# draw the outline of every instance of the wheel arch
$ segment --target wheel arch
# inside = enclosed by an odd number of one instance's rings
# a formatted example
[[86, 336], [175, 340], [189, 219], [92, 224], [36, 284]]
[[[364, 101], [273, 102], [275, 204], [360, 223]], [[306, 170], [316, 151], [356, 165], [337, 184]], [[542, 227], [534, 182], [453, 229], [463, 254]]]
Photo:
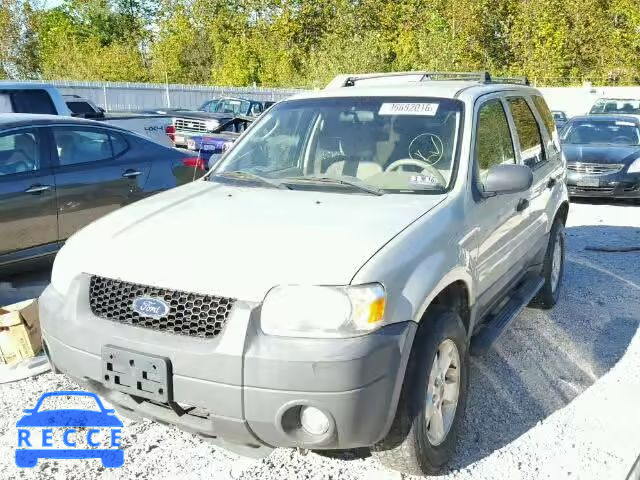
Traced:
[[569, 202], [565, 200], [561, 204], [556, 212], [554, 219], [555, 222], [555, 218], [560, 218], [562, 221], [563, 225], [565, 225], [568, 217], [569, 207]]
[[427, 324], [429, 321], [428, 313], [430, 308], [437, 306], [448, 308], [453, 310], [460, 315], [468, 336], [469, 331], [472, 326], [471, 311], [471, 307], [473, 303], [472, 294], [471, 280], [470, 276], [454, 275], [448, 275], [439, 282], [436, 288], [432, 290], [416, 313], [416, 322], [421, 326]]

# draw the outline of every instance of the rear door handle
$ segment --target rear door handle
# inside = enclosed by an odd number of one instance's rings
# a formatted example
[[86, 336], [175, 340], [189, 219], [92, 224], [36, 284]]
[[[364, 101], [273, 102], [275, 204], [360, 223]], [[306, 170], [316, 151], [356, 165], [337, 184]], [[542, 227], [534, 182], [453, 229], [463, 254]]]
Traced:
[[529, 205], [529, 201], [526, 199], [520, 199], [516, 207], [516, 211], [520, 212], [526, 209]]
[[46, 185], [34, 184], [28, 188], [24, 191], [25, 193], [36, 194], [51, 190], [51, 185]]
[[128, 178], [133, 178], [137, 177], [142, 174], [142, 172], [137, 170], [129, 169], [122, 174], [123, 177]]
[[552, 177], [548, 180], [546, 187], [550, 189], [554, 187], [555, 186], [557, 182], [556, 178]]

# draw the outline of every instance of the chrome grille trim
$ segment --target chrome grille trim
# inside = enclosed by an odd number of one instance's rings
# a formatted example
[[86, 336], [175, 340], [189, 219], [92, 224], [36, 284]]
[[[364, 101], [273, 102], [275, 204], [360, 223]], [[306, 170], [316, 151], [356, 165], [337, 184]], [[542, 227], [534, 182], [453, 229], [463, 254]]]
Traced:
[[621, 170], [625, 166], [622, 164], [609, 164], [587, 163], [581, 163], [577, 162], [575, 163], [568, 163], [567, 168], [568, 170], [583, 174], [599, 175], [615, 173]]

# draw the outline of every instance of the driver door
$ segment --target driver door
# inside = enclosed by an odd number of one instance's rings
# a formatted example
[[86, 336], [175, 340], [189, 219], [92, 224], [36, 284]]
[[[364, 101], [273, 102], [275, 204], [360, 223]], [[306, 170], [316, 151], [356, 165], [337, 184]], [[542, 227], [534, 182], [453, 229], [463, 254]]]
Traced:
[[58, 230], [54, 179], [49, 161], [50, 155], [47, 142], [41, 137], [42, 128], [13, 130], [0, 136], [0, 264], [28, 257], [54, 252], [57, 248]]
[[483, 178], [491, 167], [502, 164], [519, 164], [518, 148], [515, 148], [513, 128], [509, 121], [506, 105], [501, 97], [497, 95], [489, 98], [477, 107], [475, 117], [474, 160], [472, 183], [476, 189], [471, 204], [472, 214], [467, 217], [473, 222], [466, 230], [476, 232], [475, 250], [476, 254], [475, 262], [479, 308], [487, 307], [510, 286], [511, 282], [524, 270], [525, 262], [523, 257], [528, 243], [524, 237], [524, 227], [527, 216], [522, 199], [528, 197], [528, 192], [500, 195], [486, 198], [481, 195]]

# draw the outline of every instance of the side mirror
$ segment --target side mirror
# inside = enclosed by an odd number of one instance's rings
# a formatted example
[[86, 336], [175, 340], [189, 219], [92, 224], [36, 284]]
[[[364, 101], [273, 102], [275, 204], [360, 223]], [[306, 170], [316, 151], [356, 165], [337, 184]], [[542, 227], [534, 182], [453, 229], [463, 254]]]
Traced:
[[522, 165], [498, 165], [490, 168], [482, 184], [484, 196], [489, 197], [497, 195], [522, 192], [527, 190], [533, 185], [533, 172], [528, 166]]

